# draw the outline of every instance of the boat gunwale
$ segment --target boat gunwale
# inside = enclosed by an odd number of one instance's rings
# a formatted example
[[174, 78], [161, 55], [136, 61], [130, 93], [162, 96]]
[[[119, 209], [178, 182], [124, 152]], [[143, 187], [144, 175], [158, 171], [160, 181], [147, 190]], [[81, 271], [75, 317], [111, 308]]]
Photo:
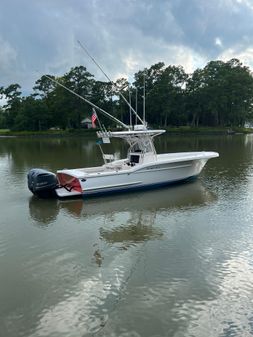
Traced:
[[[74, 177], [78, 179], [93, 178], [97, 178], [103, 176], [110, 176], [134, 173], [150, 167], [163, 164], [167, 164], [185, 162], [191, 162], [201, 160], [206, 160], [220, 156], [217, 152], [207, 151], [202, 151], [200, 152], [186, 152], [158, 154], [157, 159], [170, 155], [172, 158], [162, 160], [158, 160], [151, 162], [141, 164], [137, 164], [134, 166], [128, 166], [123, 161], [123, 165], [121, 166], [109, 167], [110, 164], [100, 166], [87, 168], [71, 169], [58, 170], [55, 174], [62, 173], [67, 174]], [[102, 171], [92, 172], [90, 173], [84, 170], [91, 169], [95, 168], [99, 169]], [[189, 154], [185, 157], [181, 156], [177, 158], [171, 156], [177, 154]], [[82, 174], [74, 174], [78, 172]], [[105, 168], [105, 170], [101, 170], [101, 169]], [[107, 169], [106, 165], [108, 165]], [[170, 169], [169, 167], [166, 169]], [[159, 168], [156, 169], [159, 170]]]

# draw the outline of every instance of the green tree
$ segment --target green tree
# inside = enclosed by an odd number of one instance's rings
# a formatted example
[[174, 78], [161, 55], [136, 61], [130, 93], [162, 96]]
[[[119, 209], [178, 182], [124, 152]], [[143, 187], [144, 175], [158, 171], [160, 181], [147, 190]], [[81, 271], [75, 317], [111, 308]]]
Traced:
[[[65, 86], [86, 99], [91, 100], [92, 96], [92, 90], [95, 82], [93, 78], [94, 76], [88, 72], [86, 68], [82, 66], [71, 68], [71, 70], [62, 77], [63, 83]], [[62, 94], [61, 98], [64, 102], [64, 105], [68, 120], [68, 126], [72, 128], [80, 128], [82, 119], [85, 115], [89, 114], [91, 109], [89, 105], [80, 99], [79, 99], [72, 94], [68, 92], [63, 93], [63, 90], [59, 90]]]
[[[162, 62], [157, 63], [148, 68], [139, 71], [134, 75], [135, 81], [131, 86], [126, 79], [121, 78], [116, 81], [116, 88], [110, 82], [96, 81], [93, 75], [89, 73], [85, 67], [79, 66], [71, 68], [69, 72], [57, 78], [50, 75], [44, 75], [36, 81], [31, 96], [21, 97], [21, 87], [17, 84], [12, 84], [5, 88], [0, 86], [0, 99], [5, 97], [6, 103], [0, 110], [0, 126], [18, 130], [43, 130], [55, 125], [64, 128], [80, 128], [82, 118], [91, 114], [92, 110], [91, 106], [75, 96], [65, 89], [51, 81], [56, 80], [71, 90], [111, 113], [127, 124], [137, 122], [125, 101], [131, 101], [132, 105], [141, 117], [145, 109], [146, 118], [150, 124], [164, 126], [190, 124], [194, 126], [243, 126], [246, 121], [253, 118], [253, 78], [250, 69], [234, 58], [227, 62], [219, 61], [211, 61], [202, 69], [196, 69], [191, 75], [187, 75], [181, 66], [167, 66]], [[100, 119], [102, 123], [108, 127], [115, 125], [101, 114]], [[144, 82], [146, 107], [144, 110]]]
[[115, 85], [117, 89], [113, 89], [114, 98], [113, 103], [113, 107], [115, 116], [128, 125], [130, 121], [129, 118], [129, 108], [123, 98], [124, 96], [125, 100], [129, 101], [129, 87], [130, 85], [126, 78], [120, 78], [116, 80]]
[[[163, 62], [159, 62], [149, 67], [151, 68], [144, 68], [144, 69], [137, 72], [134, 76], [135, 80], [133, 84], [138, 94], [138, 98], [137, 103], [139, 112], [142, 112], [147, 109], [147, 115], [152, 118], [152, 114], [151, 110], [154, 108], [150, 106], [151, 98], [149, 101], [149, 95], [151, 91], [152, 90], [164, 71], [165, 65]], [[145, 102], [147, 101], [148, 104], [145, 104], [145, 109], [144, 106], [144, 89], [145, 91]]]
[[193, 126], [198, 127], [201, 119], [204, 113], [205, 97], [205, 92], [206, 86], [205, 86], [203, 70], [199, 69], [196, 69], [193, 73], [188, 79], [186, 87], [186, 113], [188, 117], [188, 122]]
[[50, 125], [50, 116], [48, 113], [47, 106], [44, 101], [40, 99], [36, 99], [32, 96], [29, 96], [22, 99], [21, 103], [20, 108], [15, 118], [14, 123], [12, 129], [17, 130], [39, 131], [43, 130], [47, 130]]
[[166, 127], [168, 125], [177, 125], [184, 124], [185, 120], [183, 111], [184, 105], [184, 89], [187, 78], [187, 75], [181, 66], [168, 66], [162, 71], [147, 96], [148, 114], [149, 119], [152, 123], [162, 125]]
[[20, 107], [21, 101], [21, 86], [18, 84], [12, 84], [5, 88], [1, 87], [1, 96], [4, 96], [7, 101], [3, 108], [4, 108], [5, 113], [6, 127], [11, 129], [14, 125], [14, 121], [18, 113]]
[[[50, 75], [43, 75], [42, 77], [35, 82], [35, 86], [33, 88], [34, 92], [33, 96], [35, 97], [39, 97], [38, 96], [42, 99], [46, 99], [49, 98], [50, 94], [54, 91], [56, 86], [55, 84], [52, 80], [54, 80], [55, 80], [55, 77]], [[50, 78], [53, 79], [51, 80], [50, 80]]]
[[248, 67], [243, 66], [239, 60], [232, 58], [229, 62], [217, 61], [210, 61], [202, 70], [198, 69], [191, 76], [188, 81], [186, 90], [187, 94], [187, 109], [193, 125], [198, 126], [199, 124], [213, 126], [243, 126], [245, 122], [251, 114], [252, 109], [253, 89], [253, 80], [252, 75]]
[[0, 107], [0, 129], [5, 129], [6, 127], [6, 117], [3, 109]]

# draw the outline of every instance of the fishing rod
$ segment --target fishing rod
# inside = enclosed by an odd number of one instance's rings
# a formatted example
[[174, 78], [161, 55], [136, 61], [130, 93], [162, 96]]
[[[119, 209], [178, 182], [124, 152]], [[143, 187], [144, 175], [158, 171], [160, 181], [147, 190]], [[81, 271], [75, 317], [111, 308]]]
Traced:
[[104, 75], [109, 82], [113, 87], [128, 106], [130, 109], [130, 111], [132, 111], [141, 123], [141, 124], [146, 126], [146, 123], [144, 122], [133, 108], [131, 105], [120, 91], [116, 84], [113, 82], [98, 63], [92, 56], [84, 45], [78, 40], [77, 41], [81, 48], [95, 64], [100, 70]]
[[87, 103], [94, 108], [98, 110], [106, 116], [115, 122], [119, 124], [123, 127], [129, 130], [129, 126], [128, 126], [104, 110], [77, 93], [64, 85], [55, 79], [50, 77], [51, 76], [45, 75], [44, 75], [45, 77], [63, 88], [76, 96]]

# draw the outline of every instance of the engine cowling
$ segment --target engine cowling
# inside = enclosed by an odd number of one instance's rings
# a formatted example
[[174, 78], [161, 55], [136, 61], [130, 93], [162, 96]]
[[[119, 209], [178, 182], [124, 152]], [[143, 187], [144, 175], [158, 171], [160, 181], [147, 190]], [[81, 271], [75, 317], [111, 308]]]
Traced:
[[29, 190], [34, 194], [40, 197], [55, 197], [56, 195], [55, 190], [59, 185], [58, 180], [55, 174], [49, 171], [42, 169], [38, 168], [34, 168], [29, 171], [27, 177]]

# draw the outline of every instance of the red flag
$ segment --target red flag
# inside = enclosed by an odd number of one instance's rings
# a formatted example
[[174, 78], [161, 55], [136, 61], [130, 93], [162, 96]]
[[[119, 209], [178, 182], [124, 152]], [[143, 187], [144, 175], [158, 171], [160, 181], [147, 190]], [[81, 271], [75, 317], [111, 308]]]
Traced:
[[93, 112], [91, 117], [92, 127], [93, 128], [97, 127], [96, 126], [95, 123], [97, 119], [97, 115], [95, 109], [93, 109]]

